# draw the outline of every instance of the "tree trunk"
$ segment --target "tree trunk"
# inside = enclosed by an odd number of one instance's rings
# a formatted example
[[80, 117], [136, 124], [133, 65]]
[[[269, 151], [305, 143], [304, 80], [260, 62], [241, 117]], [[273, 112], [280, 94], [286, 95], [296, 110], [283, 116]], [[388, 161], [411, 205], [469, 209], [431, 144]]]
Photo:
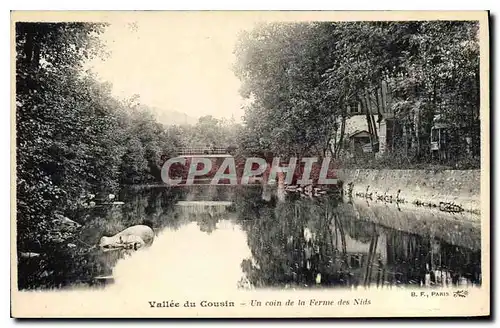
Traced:
[[364, 109], [367, 125], [368, 131], [369, 133], [370, 143], [373, 150], [373, 132], [372, 127], [371, 120], [368, 107], [366, 103], [366, 99], [364, 97], [360, 97], [359, 99], [361, 106], [362, 110]]
[[24, 57], [24, 61], [25, 65], [35, 69], [38, 67], [40, 59], [41, 50], [40, 45], [38, 41], [39, 37], [33, 25], [34, 24], [28, 24], [25, 29], [25, 43], [23, 47]]
[[34, 32], [32, 32], [32, 29], [27, 27], [26, 36], [26, 40], [23, 48], [24, 56], [24, 60], [27, 65], [31, 65], [31, 63], [33, 56], [33, 50], [34, 36]]
[[41, 53], [40, 44], [37, 42], [35, 37], [35, 42], [33, 46], [33, 56], [31, 64], [31, 67], [34, 69], [38, 68], [40, 61], [40, 51]]
[[372, 123], [372, 127], [374, 134], [375, 139], [377, 142], [379, 138], [378, 137], [377, 126], [375, 120], [374, 115], [370, 115]]
[[[375, 141], [378, 141], [378, 134], [376, 126], [376, 124], [372, 108], [371, 103], [374, 103], [371, 100], [370, 94], [365, 90], [366, 97], [367, 99], [371, 123], [372, 125], [372, 129]], [[376, 108], [378, 113], [380, 114], [379, 107], [378, 109], [378, 105], [375, 101]]]
[[343, 149], [345, 130], [346, 116], [343, 112], [341, 120], [341, 125], [340, 134], [338, 142], [335, 147], [335, 150], [333, 154], [333, 157], [336, 158], [340, 155], [340, 151]]
[[415, 154], [417, 158], [420, 158], [421, 154], [420, 135], [420, 125], [421, 127], [420, 120], [420, 109], [415, 115], [414, 133], [415, 143]]

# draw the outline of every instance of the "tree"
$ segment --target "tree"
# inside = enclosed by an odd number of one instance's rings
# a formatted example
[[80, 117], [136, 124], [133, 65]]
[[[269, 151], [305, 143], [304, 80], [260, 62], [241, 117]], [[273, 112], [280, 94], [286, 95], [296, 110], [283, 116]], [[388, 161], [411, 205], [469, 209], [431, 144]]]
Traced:
[[324, 157], [331, 141], [333, 128], [339, 111], [334, 104], [329, 103], [323, 88], [321, 74], [327, 69], [332, 52], [327, 43], [327, 33], [317, 34], [318, 24], [268, 24], [260, 27], [251, 32], [242, 35], [235, 52], [239, 61], [234, 70], [243, 82], [242, 95], [254, 100], [246, 109], [245, 122], [249, 132], [261, 147], [270, 147], [266, 150], [285, 156], [313, 154]]
[[[345, 134], [345, 122], [355, 108], [359, 108], [366, 119], [373, 151], [378, 140], [377, 125], [385, 118], [394, 116], [395, 124], [402, 127], [403, 136], [396, 135], [397, 142], [413, 160], [428, 161], [431, 128], [438, 114], [452, 129], [458, 137], [465, 132], [467, 138], [479, 141], [479, 52], [476, 22], [419, 21], [415, 22], [351, 22], [273, 23], [260, 26], [249, 32], [243, 33], [235, 50], [237, 61], [235, 72], [242, 82], [242, 95], [251, 101], [246, 107], [242, 142], [246, 147], [266, 149], [283, 156], [313, 154], [324, 156], [327, 150], [336, 157], [341, 153]], [[480, 147], [476, 141], [473, 152], [477, 152]]]
[[183, 140], [182, 143], [185, 147], [204, 147], [208, 146], [221, 147], [225, 148], [234, 145], [240, 130], [242, 127], [233, 120], [218, 119], [210, 115], [199, 117], [197, 124], [193, 126], [181, 126], [180, 128]]
[[[93, 75], [84, 71], [82, 63], [95, 55], [100, 55], [101, 49], [98, 36], [105, 28], [103, 24], [83, 23], [16, 23], [16, 133], [17, 249], [21, 252], [38, 252], [44, 255], [44, 273], [51, 272], [59, 277], [50, 281], [64, 281], [72, 267], [80, 265], [81, 255], [88, 251], [88, 245], [78, 242], [78, 230], [66, 231], [61, 222], [70, 217], [83, 227], [89, 217], [80, 215], [88, 201], [87, 194], [116, 193], [125, 184], [161, 181], [159, 164], [162, 152], [172, 153], [171, 145], [178, 145], [178, 136], [171, 134], [146, 110], [137, 110], [137, 96], [130, 101], [122, 101], [112, 98], [110, 84], [97, 82]], [[39, 271], [25, 272], [29, 268], [20, 263], [19, 277], [33, 276], [32, 283], [40, 282]], [[20, 284], [29, 282], [20, 279]]]

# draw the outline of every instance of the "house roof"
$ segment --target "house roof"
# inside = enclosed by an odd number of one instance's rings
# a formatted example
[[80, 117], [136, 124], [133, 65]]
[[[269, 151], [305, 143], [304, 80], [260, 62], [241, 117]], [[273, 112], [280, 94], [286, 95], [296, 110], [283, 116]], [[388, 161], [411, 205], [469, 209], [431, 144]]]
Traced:
[[350, 134], [349, 137], [350, 138], [356, 137], [358, 135], [363, 133], [368, 135], [369, 137], [370, 133], [368, 131], [364, 130], [356, 130], [356, 131]]

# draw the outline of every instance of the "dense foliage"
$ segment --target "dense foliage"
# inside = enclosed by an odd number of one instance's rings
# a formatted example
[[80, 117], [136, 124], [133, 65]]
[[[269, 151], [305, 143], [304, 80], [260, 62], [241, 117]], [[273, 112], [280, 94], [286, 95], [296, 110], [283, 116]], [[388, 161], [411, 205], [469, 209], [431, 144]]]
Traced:
[[223, 119], [218, 119], [212, 116], [208, 115], [199, 118], [197, 123], [194, 125], [186, 125], [178, 127], [182, 142], [185, 147], [205, 147], [209, 146], [218, 147], [227, 147], [234, 146], [237, 142], [238, 133], [241, 128], [241, 125], [236, 123], [233, 119], [229, 120]]
[[[16, 110], [17, 220], [17, 242], [19, 251], [46, 254], [63, 259], [85, 250], [75, 237], [75, 224], [69, 223], [72, 229], [64, 230], [67, 216], [81, 226], [86, 224], [79, 214], [89, 203], [88, 194], [98, 195], [93, 202], [104, 201], [98, 196], [117, 192], [120, 186], [143, 184], [160, 181], [161, 155], [172, 153], [179, 144], [178, 134], [158, 123], [146, 107], [140, 105], [135, 98], [123, 101], [112, 98], [110, 85], [100, 83], [88, 72], [83, 69], [84, 62], [93, 56], [102, 55], [103, 51], [99, 41], [99, 35], [105, 28], [103, 24], [81, 23], [16, 23]], [[29, 272], [20, 272], [20, 276], [27, 276]]]
[[449, 21], [416, 21], [412, 22], [343, 22], [277, 23], [265, 24], [242, 34], [236, 49], [237, 63], [234, 70], [243, 84], [241, 94], [251, 100], [246, 109], [245, 126], [240, 142], [245, 148], [270, 150], [281, 155], [305, 154], [341, 156], [346, 147], [346, 120], [355, 113], [366, 116], [367, 127], [372, 136], [370, 141], [374, 152], [378, 142], [377, 127], [385, 117], [390, 117], [395, 123], [394, 137], [388, 146], [392, 152], [399, 152], [407, 162], [429, 162], [431, 128], [437, 120], [449, 127], [448, 159], [457, 160], [459, 156], [479, 157], [479, 51], [477, 22]]

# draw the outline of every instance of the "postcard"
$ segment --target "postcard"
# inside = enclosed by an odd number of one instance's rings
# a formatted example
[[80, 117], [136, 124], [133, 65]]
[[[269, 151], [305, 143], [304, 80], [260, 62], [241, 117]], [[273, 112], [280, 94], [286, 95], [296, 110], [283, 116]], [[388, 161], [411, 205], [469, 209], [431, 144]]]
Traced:
[[15, 11], [11, 13], [12, 148], [11, 223], [11, 316], [17, 318], [305, 318], [460, 317], [490, 316], [489, 51], [489, 14], [485, 11]]

